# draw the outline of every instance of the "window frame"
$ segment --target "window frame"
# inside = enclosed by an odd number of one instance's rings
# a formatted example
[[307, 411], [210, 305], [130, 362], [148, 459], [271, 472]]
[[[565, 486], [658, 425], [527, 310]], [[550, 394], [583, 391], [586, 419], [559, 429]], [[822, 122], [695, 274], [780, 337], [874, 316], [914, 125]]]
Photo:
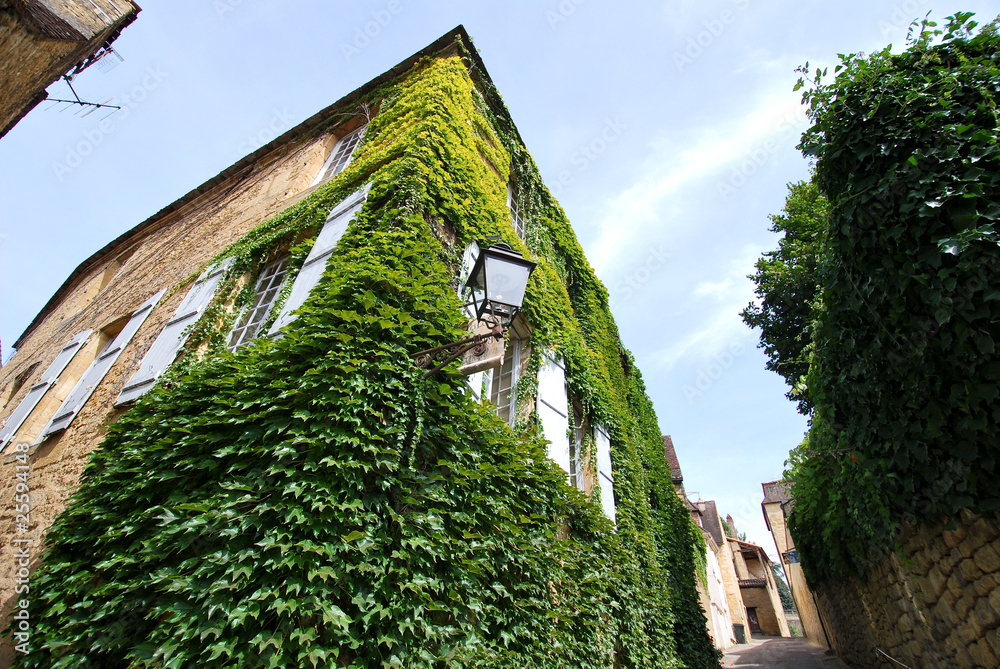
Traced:
[[[280, 295], [289, 275], [289, 255], [285, 253], [264, 265], [258, 275], [255, 283], [253, 300], [239, 314], [227, 336], [227, 349], [233, 353], [248, 345], [261, 334], [262, 327], [267, 321]], [[266, 305], [261, 301], [269, 294]], [[254, 321], [254, 315], [259, 313], [259, 317]], [[251, 333], [248, 337], [247, 332]]]
[[[341, 136], [324, 163], [312, 185], [315, 186], [329, 180], [345, 170], [353, 160], [357, 149], [361, 142], [367, 129], [367, 122]], [[341, 153], [344, 145], [350, 143], [349, 152], [344, 159]], [[339, 156], [343, 163], [337, 166]]]
[[510, 212], [512, 224], [517, 235], [522, 241], [525, 241], [527, 230], [527, 220], [523, 213], [518, 200], [518, 190], [512, 180], [507, 182], [507, 205]]

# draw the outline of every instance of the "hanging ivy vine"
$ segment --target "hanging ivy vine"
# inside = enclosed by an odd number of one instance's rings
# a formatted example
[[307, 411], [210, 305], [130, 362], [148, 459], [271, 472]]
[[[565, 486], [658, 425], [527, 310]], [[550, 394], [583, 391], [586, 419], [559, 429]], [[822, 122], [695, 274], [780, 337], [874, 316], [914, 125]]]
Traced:
[[[381, 105], [351, 166], [312, 195], [263, 224], [215, 259], [234, 258], [214, 304], [192, 330], [185, 360], [107, 431], [68, 505], [47, 534], [48, 552], [34, 578], [32, 647], [18, 667], [623, 667], [706, 668], [718, 666], [695, 591], [695, 574], [705, 560], [703, 539], [672, 489], [653, 408], [608, 311], [607, 292], [595, 277], [564, 215], [543, 185], [497, 93], [480, 78], [475, 84], [461, 55], [425, 60], [369, 96]], [[532, 325], [530, 370], [537, 370], [543, 350], [553, 348], [565, 359], [570, 389], [592, 419], [606, 427], [613, 442], [618, 529], [550, 462], [537, 415], [528, 410], [536, 381], [529, 371], [520, 382], [524, 416], [512, 429], [463, 391], [465, 378], [444, 374], [422, 381], [408, 354], [464, 335], [453, 279], [464, 244], [493, 235], [540, 261], [528, 289], [524, 314]], [[364, 183], [372, 183], [366, 205], [340, 241], [317, 288], [280, 339], [262, 338], [233, 355], [224, 346], [232, 305], [248, 300], [252, 277], [279, 250], [292, 249], [292, 268], [299, 266], [331, 207]], [[513, 169], [529, 224], [527, 245], [514, 235], [506, 205], [506, 175]]]

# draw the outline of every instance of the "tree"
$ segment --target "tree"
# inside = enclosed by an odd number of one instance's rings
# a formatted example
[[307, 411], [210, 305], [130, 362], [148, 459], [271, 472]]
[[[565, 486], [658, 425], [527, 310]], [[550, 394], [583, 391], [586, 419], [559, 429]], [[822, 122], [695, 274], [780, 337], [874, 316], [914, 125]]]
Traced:
[[787, 612], [792, 612], [796, 610], [793, 597], [789, 586], [784, 579], [783, 569], [776, 563], [772, 562], [771, 567], [777, 587], [783, 610]]
[[750, 303], [741, 313], [744, 322], [751, 327], [761, 329], [761, 346], [769, 358], [766, 367], [782, 376], [791, 389], [786, 395], [790, 400], [797, 401], [800, 413], [808, 414], [812, 405], [802, 381], [808, 371], [811, 346], [809, 325], [814, 319], [815, 302], [818, 290], [818, 264], [828, 213], [828, 203], [813, 181], [788, 184], [789, 191], [782, 214], [770, 215], [772, 232], [783, 234], [775, 251], [766, 252], [755, 264], [756, 273], [750, 277], [756, 285], [755, 291], [760, 303]]
[[[811, 123], [798, 148], [816, 163], [812, 183], [828, 204], [812, 248], [786, 233], [781, 246], [758, 263], [758, 293], [766, 299], [759, 310], [747, 309], [744, 318], [759, 319], [772, 368], [789, 378], [805, 369], [806, 406], [811, 406], [809, 433], [788, 462], [796, 505], [789, 521], [807, 576], [814, 581], [863, 572], [892, 548], [901, 521], [936, 523], [966, 508], [983, 513], [1000, 511], [1000, 494], [994, 484], [1000, 474], [1000, 356], [1000, 235], [994, 227], [1000, 219], [1000, 57], [997, 19], [980, 29], [970, 13], [955, 13], [941, 30], [930, 19], [914, 24], [905, 52], [844, 55], [829, 81], [824, 71], [801, 68]], [[808, 309], [789, 298], [804, 295], [801, 280], [813, 270], [808, 286], [820, 285]], [[795, 227], [792, 205], [809, 191], [792, 189], [784, 217], [775, 224]]]

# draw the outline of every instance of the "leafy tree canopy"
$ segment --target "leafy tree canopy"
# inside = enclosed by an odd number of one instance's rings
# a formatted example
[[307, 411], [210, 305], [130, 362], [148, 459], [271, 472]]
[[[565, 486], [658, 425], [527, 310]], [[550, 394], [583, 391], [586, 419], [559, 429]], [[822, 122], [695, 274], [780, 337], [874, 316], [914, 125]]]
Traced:
[[[942, 29], [928, 19], [915, 24], [903, 53], [843, 54], [831, 81], [824, 71], [801, 68], [811, 123], [798, 148], [815, 162], [814, 185], [826, 202], [826, 224], [816, 229], [817, 261], [807, 266], [803, 247], [788, 231], [779, 250], [764, 257], [757, 273], [766, 298], [796, 296], [801, 274], [786, 270], [787, 265], [813, 268], [820, 289], [815, 298], [781, 312], [776, 298], [746, 316], [762, 318], [763, 343], [778, 373], [800, 373], [807, 360], [807, 404], [813, 405], [808, 438], [792, 453], [786, 477], [793, 482], [796, 507], [789, 520], [806, 571], [812, 580], [862, 573], [892, 547], [901, 521], [936, 523], [966, 507], [982, 513], [1000, 511], [1000, 496], [996, 489], [1000, 450], [995, 426], [1000, 418], [1000, 366], [995, 343], [1000, 340], [1000, 248], [995, 226], [1000, 215], [1000, 146], [998, 128], [1000, 93], [1000, 41], [996, 20], [980, 27], [969, 13], [955, 13]], [[780, 224], [792, 227], [795, 209], [788, 206]], [[790, 205], [809, 192], [804, 184], [790, 194]], [[798, 368], [780, 364], [798, 360]]]
[[748, 326], [761, 329], [761, 346], [769, 358], [766, 367], [782, 376], [791, 388], [786, 397], [798, 403], [800, 413], [808, 413], [812, 406], [803, 383], [809, 366], [810, 338], [809, 326], [814, 318], [814, 303], [818, 290], [818, 263], [829, 205], [814, 182], [802, 181], [788, 185], [789, 193], [782, 213], [770, 216], [772, 232], [783, 234], [777, 250], [765, 253], [756, 263], [756, 273], [750, 277], [756, 285], [755, 292], [759, 301], [748, 305], [740, 314]]

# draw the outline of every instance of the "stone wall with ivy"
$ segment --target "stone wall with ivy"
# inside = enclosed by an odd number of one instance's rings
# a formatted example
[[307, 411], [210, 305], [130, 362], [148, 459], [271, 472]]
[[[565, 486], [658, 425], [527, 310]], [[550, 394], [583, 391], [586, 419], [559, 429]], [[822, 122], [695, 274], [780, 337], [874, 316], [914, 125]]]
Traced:
[[[717, 665], [693, 581], [705, 555], [700, 533], [673, 492], [656, 418], [639, 373], [610, 316], [607, 293], [590, 268], [564, 214], [544, 187], [495, 89], [461, 54], [423, 60], [398, 80], [386, 82], [359, 101], [379, 106], [355, 160], [337, 178], [252, 231], [217, 257], [235, 259], [215, 299], [191, 333], [186, 354], [159, 384], [110, 427], [64, 511], [47, 534], [48, 551], [35, 575], [31, 652], [16, 666], [35, 667], [712, 667]], [[536, 412], [525, 410], [513, 430], [464, 391], [465, 378], [445, 373], [424, 381], [409, 354], [462, 337], [464, 324], [454, 286], [464, 245], [496, 236], [538, 261], [523, 311], [532, 328], [530, 361], [518, 385], [518, 399], [530, 409], [542, 352], [553, 348], [565, 361], [569, 388], [591, 418], [607, 428], [613, 444], [618, 528], [549, 461]], [[253, 276], [276, 254], [289, 251], [293, 270], [301, 264], [329, 209], [366, 182], [372, 186], [365, 206], [341, 239], [318, 286], [280, 339], [262, 338], [233, 355], [224, 347], [234, 310], [251, 298], [244, 276]], [[529, 224], [526, 243], [515, 235], [505, 202], [507, 175], [513, 173]]]
[[823, 617], [825, 628], [838, 655], [856, 667], [896, 666], [886, 656], [909, 667], [953, 667], [963, 669], [989, 669], [1000, 666], [1000, 525], [995, 517], [981, 517], [965, 511], [949, 530], [943, 524], [905, 528], [899, 538], [900, 550], [872, 566], [864, 579], [852, 577], [824, 582], [815, 592]]

